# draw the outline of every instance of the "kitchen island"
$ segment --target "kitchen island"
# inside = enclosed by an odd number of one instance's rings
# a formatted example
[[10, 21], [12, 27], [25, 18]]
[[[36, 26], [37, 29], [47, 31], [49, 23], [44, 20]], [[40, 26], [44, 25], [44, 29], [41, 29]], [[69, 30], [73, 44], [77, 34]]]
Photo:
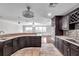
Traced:
[[41, 47], [41, 36], [34, 35], [30, 35], [20, 34], [22, 35], [19, 34], [17, 35], [15, 35], [11, 36], [13, 35], [9, 36], [4, 36], [0, 38], [0, 55], [3, 56], [9, 56], [14, 53], [18, 50], [23, 49], [21, 48], [34, 47]]

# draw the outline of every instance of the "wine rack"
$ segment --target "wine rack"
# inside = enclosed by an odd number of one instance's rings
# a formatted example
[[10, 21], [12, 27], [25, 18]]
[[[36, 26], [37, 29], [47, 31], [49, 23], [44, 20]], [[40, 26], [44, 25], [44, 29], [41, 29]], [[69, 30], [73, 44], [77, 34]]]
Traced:
[[78, 23], [79, 21], [79, 8], [78, 8], [70, 14], [69, 19], [69, 24]]

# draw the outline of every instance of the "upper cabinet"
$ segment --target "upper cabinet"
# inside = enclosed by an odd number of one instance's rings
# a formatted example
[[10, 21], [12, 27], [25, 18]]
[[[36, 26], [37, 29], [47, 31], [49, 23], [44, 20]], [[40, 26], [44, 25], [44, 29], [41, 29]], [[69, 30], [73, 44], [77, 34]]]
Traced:
[[78, 8], [74, 10], [67, 14], [68, 15], [63, 16], [62, 21], [62, 30], [70, 30], [79, 29], [79, 8]]
[[79, 29], [79, 8], [76, 9], [69, 14], [69, 28], [70, 30], [75, 29]]
[[69, 16], [67, 15], [65, 16], [63, 16], [62, 21], [62, 30], [69, 30]]
[[62, 24], [62, 17], [64, 16], [54, 16], [56, 17], [52, 18], [52, 26], [55, 26], [55, 35], [63, 35]]

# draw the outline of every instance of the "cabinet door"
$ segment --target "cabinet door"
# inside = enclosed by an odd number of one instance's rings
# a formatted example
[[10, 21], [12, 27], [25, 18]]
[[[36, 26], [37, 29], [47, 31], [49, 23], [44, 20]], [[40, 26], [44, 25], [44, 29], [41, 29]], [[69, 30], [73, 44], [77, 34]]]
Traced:
[[40, 37], [34, 36], [32, 37], [31, 38], [31, 46], [34, 47], [41, 47], [41, 37], [39, 36]]
[[63, 54], [64, 50], [63, 48], [64, 46], [63, 40], [59, 39], [59, 49], [62, 54]]
[[55, 35], [63, 35], [62, 24], [62, 17], [64, 16], [56, 16], [55, 19]]
[[31, 39], [28, 35], [26, 38], [25, 36], [25, 47], [31, 47]]
[[59, 38], [55, 38], [55, 44], [56, 48], [59, 48]]
[[24, 48], [27, 42], [25, 40], [27, 39], [24, 37], [20, 37], [19, 40], [19, 47], [20, 49]]
[[6, 41], [4, 46], [3, 49], [3, 54], [4, 56], [8, 56], [12, 54], [13, 54], [13, 40], [10, 40]]
[[68, 49], [66, 45], [64, 45], [64, 56], [65, 56], [69, 55], [66, 53], [68, 53], [67, 49]]
[[14, 39], [13, 40], [13, 48], [14, 52], [15, 52], [20, 49], [19, 46], [19, 40], [20, 39], [16, 38]]
[[76, 49], [71, 49], [71, 56], [79, 56], [79, 51], [74, 50]]
[[0, 56], [3, 56], [3, 45], [0, 45]]
[[71, 56], [79, 56], [79, 47], [72, 44], [71, 45]]
[[29, 47], [41, 47], [41, 37], [39, 36], [29, 36], [27, 37], [26, 38], [26, 46]]
[[62, 29], [65, 30], [69, 30], [69, 16], [64, 16], [62, 19]]
[[71, 54], [71, 52], [70, 43], [69, 43], [65, 41], [64, 42], [64, 56], [70, 56]]

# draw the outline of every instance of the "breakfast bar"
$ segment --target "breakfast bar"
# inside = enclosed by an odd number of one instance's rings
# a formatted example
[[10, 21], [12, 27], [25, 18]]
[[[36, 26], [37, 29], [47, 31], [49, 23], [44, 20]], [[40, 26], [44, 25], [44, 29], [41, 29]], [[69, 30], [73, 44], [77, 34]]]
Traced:
[[30, 36], [26, 35], [16, 35], [18, 36], [13, 36], [0, 38], [0, 55], [3, 56], [8, 56], [14, 53], [18, 50], [23, 49], [21, 48], [34, 47], [41, 47], [41, 36], [29, 35]]

